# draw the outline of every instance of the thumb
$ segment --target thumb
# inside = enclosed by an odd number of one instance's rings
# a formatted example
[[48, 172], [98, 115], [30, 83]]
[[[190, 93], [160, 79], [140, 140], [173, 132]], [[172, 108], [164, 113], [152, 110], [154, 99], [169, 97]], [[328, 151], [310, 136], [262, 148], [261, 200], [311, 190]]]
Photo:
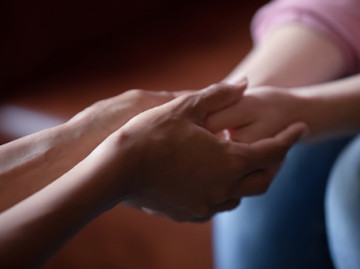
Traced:
[[226, 108], [232, 105], [241, 99], [243, 93], [247, 86], [247, 82], [245, 81], [237, 85], [233, 85], [221, 83], [212, 85], [190, 96], [194, 98], [192, 104], [189, 108], [189, 114], [199, 125], [203, 126], [206, 118], [210, 114]]

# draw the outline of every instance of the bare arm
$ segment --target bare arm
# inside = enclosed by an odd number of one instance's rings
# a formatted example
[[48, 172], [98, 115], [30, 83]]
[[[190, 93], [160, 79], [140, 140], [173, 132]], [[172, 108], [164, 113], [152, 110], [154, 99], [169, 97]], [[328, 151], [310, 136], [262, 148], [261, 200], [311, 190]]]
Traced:
[[302, 101], [304, 105], [299, 110], [298, 118], [302, 118], [310, 125], [310, 137], [320, 137], [329, 135], [350, 134], [360, 132], [360, 75], [356, 75], [354, 76], [339, 80], [322, 84], [291, 89], [294, 95]]
[[282, 87], [289, 87], [302, 86], [320, 83], [338, 78], [344, 74], [346, 66], [344, 58], [339, 48], [331, 41], [313, 30], [299, 24], [293, 23], [280, 26], [269, 33], [260, 44], [253, 49], [247, 56], [224, 80], [225, 82], [234, 83], [244, 74], [249, 78], [249, 87], [255, 87], [263, 85], [268, 85]]
[[135, 115], [147, 109], [171, 100], [173, 97], [171, 93], [162, 93], [148, 92], [137, 90], [133, 90], [117, 96], [98, 102], [81, 112], [68, 122], [62, 125], [33, 134], [1, 146], [0, 149], [0, 212], [39, 190], [59, 177], [74, 166], [83, 159], [99, 144], [109, 135], [119, 128]]

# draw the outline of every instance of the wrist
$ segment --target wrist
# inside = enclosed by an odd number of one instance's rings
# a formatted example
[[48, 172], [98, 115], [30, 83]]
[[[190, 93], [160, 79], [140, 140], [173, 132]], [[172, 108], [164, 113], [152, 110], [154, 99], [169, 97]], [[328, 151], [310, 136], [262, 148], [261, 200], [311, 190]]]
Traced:
[[141, 159], [140, 153], [142, 152], [139, 143], [134, 143], [134, 139], [120, 129], [104, 140], [88, 157], [88, 165], [91, 169], [88, 174], [93, 175], [95, 180], [99, 181], [103, 189], [105, 194], [104, 198], [107, 202], [110, 208], [119, 203], [132, 198], [137, 195], [141, 190], [140, 186], [143, 187], [139, 182], [137, 176]]

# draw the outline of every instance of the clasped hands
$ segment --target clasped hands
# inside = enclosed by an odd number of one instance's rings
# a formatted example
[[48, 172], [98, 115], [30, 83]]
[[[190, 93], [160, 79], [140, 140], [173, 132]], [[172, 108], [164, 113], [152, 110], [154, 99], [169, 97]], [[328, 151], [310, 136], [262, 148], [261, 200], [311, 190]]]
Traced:
[[[207, 220], [218, 212], [232, 209], [238, 205], [242, 196], [257, 195], [266, 191], [284, 159], [289, 148], [303, 135], [307, 128], [305, 124], [300, 122], [294, 123], [297, 118], [286, 118], [271, 102], [277, 102], [283, 106], [292, 106], [285, 100], [287, 95], [278, 90], [261, 89], [255, 90], [246, 90], [251, 94], [244, 93], [246, 81], [238, 85], [216, 84], [200, 91], [185, 93], [148, 92], [136, 90], [99, 102], [77, 115], [73, 120], [91, 115], [92, 119], [98, 117], [104, 132], [111, 133], [97, 148], [91, 155], [91, 159], [96, 159], [102, 164], [98, 166], [107, 171], [104, 183], [110, 186], [107, 204], [112, 206], [120, 202], [164, 215], [178, 221], [202, 222]], [[231, 139], [225, 140], [214, 135], [225, 129], [229, 130]]]

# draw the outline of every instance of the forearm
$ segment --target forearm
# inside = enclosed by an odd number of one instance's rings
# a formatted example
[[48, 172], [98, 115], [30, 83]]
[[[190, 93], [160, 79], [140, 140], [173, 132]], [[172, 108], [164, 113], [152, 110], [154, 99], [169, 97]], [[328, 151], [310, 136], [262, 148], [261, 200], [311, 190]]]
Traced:
[[40, 266], [71, 237], [91, 220], [112, 206], [124, 196], [120, 191], [122, 189], [121, 157], [117, 157], [116, 171], [117, 176], [115, 181], [113, 172], [114, 166], [109, 167], [109, 158], [114, 154], [120, 154], [109, 147], [106, 155], [97, 150], [67, 173], [43, 189], [0, 214], [0, 268], [31, 268]]
[[0, 211], [5, 209], [18, 202], [52, 182], [74, 166], [83, 159], [99, 144], [109, 135], [118, 129], [130, 119], [139, 113], [156, 106], [160, 105], [173, 99], [175, 95], [165, 92], [154, 92], [138, 90], [131, 90], [117, 96], [97, 102], [78, 114], [65, 124], [22, 138], [0, 147]]
[[243, 74], [247, 75], [249, 82], [249, 87], [253, 87], [265, 85], [284, 87], [291, 87], [302, 86], [320, 83], [337, 78], [344, 74], [345, 68], [345, 61], [340, 50], [332, 41], [312, 30], [304, 26], [296, 24], [287, 24], [274, 29], [262, 42], [251, 51], [248, 55], [225, 79], [226, 82], [236, 82], [237, 78]]
[[306, 87], [294, 88], [290, 90], [300, 99], [301, 99], [303, 103], [302, 107], [299, 111], [297, 118], [304, 120], [309, 125], [310, 131], [310, 137], [315, 137], [332, 135], [347, 134], [355, 133], [360, 131], [360, 75], [356, 75], [351, 77], [333, 82]]
[[72, 121], [56, 127], [39, 132], [11, 142], [0, 147], [0, 212], [39, 190], [59, 177], [74, 166], [84, 158], [105, 138], [106, 132], [92, 125], [84, 117], [83, 119]]

